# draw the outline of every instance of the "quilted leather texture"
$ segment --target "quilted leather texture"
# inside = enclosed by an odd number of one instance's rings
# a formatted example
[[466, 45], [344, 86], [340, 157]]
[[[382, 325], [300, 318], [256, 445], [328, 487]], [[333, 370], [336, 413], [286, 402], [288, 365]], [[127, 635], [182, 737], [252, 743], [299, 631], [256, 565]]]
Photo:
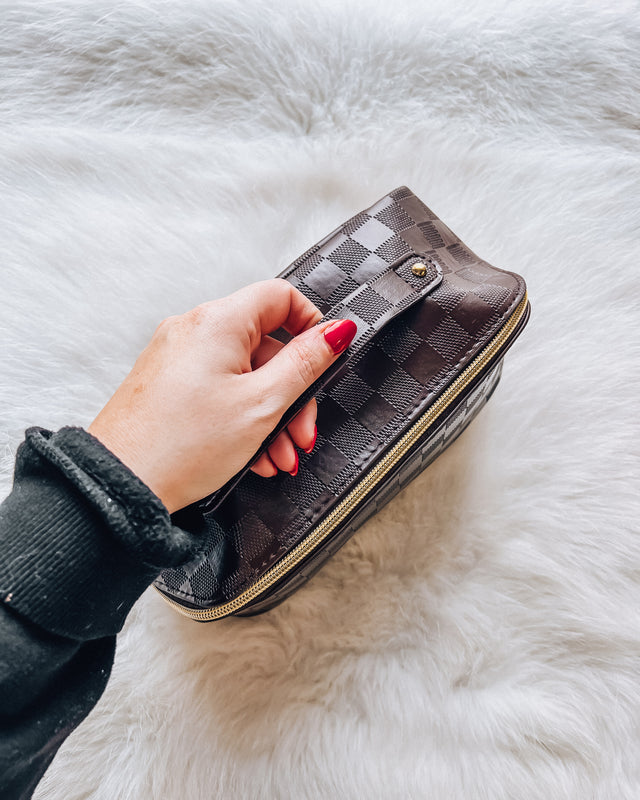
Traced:
[[[348, 316], [358, 324], [358, 339], [345, 355], [341, 368], [312, 388], [318, 403], [318, 439], [311, 455], [301, 452], [297, 476], [281, 473], [267, 481], [248, 471], [235, 481], [222, 500], [214, 496], [174, 514], [175, 524], [204, 531], [203, 555], [178, 569], [165, 570], [155, 582], [156, 588], [187, 607], [208, 608], [230, 601], [251, 585], [303, 539], [430, 406], [473, 359], [496, 336], [526, 294], [521, 276], [497, 269], [477, 257], [407, 187], [400, 187], [332, 232], [281, 273], [328, 316]], [[418, 259], [436, 269], [427, 279], [435, 283], [428, 294], [393, 316], [373, 335], [360, 337], [360, 331], [370, 331], [380, 317], [380, 301], [350, 303], [364, 284], [372, 284], [388, 271], [401, 272], [399, 279], [412, 288], [426, 285], [409, 268]]]
[[435, 430], [430, 432], [396, 468], [390, 472], [376, 490], [358, 508], [357, 512], [336, 529], [327, 542], [310, 558], [262, 597], [247, 606], [246, 610], [236, 612], [241, 616], [249, 616], [269, 610], [302, 586], [369, 518], [377, 512], [442, 453], [467, 427], [488, 400], [499, 381], [502, 369], [501, 361], [482, 380], [464, 396], [438, 425]]
[[[372, 277], [334, 305], [317, 324], [333, 319], [351, 319], [356, 323], [357, 329], [354, 339], [346, 352], [315, 382], [306, 390], [288, 410], [273, 431], [262, 444], [260, 451], [264, 450], [277, 435], [306, 404], [310, 398], [315, 396], [339, 375], [344, 373], [353, 359], [357, 357], [367, 343], [397, 316], [422, 299], [441, 283], [443, 276], [441, 266], [426, 258], [419, 258], [412, 254], [402, 256], [391, 265], [386, 265], [382, 272]], [[203, 512], [211, 511], [223, 501], [248, 471], [252, 461], [219, 490], [200, 502], [199, 507]], [[418, 263], [425, 273], [417, 276], [411, 270]], [[289, 335], [280, 330], [280, 339]]]

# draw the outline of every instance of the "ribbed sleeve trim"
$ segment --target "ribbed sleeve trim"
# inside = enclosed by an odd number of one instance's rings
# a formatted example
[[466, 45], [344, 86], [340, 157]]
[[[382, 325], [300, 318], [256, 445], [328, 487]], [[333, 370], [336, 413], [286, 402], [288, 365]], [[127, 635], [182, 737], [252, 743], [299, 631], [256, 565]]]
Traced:
[[55, 433], [38, 427], [28, 428], [17, 453], [13, 490], [0, 507], [0, 600], [52, 633], [82, 640], [117, 634], [135, 600], [164, 568], [177, 566], [190, 558], [200, 544], [196, 536], [172, 524], [169, 513], [158, 497], [127, 467], [98, 440], [82, 428], [66, 427]]

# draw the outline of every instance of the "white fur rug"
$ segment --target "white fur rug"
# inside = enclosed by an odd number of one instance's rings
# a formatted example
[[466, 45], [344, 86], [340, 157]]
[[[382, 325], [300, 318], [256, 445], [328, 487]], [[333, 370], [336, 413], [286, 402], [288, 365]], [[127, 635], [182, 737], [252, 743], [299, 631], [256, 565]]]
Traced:
[[63, 747], [35, 796], [41, 800], [268, 798], [328, 800], [623, 799], [640, 797], [640, 554], [638, 484], [640, 14], [636, 2], [334, 2], [155, 0], [128, 3], [13, 0], [2, 4], [0, 61], [1, 443], [3, 489], [8, 492], [15, 451], [27, 426], [87, 425], [120, 382], [162, 318], [276, 272], [336, 225], [399, 184], [408, 184], [480, 255], [527, 278], [533, 310], [530, 324], [507, 358], [502, 382], [486, 410], [459, 441], [359, 533], [315, 579], [286, 604], [262, 617], [200, 625], [179, 617], [149, 590], [135, 608], [121, 637], [111, 684], [99, 705]]

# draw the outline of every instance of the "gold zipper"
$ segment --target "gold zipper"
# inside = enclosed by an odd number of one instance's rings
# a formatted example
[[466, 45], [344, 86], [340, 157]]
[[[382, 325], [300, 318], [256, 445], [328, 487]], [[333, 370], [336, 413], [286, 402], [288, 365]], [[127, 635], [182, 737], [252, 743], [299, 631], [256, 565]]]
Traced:
[[526, 293], [523, 299], [499, 333], [469, 365], [438, 399], [415, 423], [349, 494], [299, 544], [235, 599], [218, 606], [206, 609], [191, 609], [168, 597], [155, 587], [165, 601], [181, 614], [199, 621], [209, 621], [226, 616], [240, 609], [271, 587], [310, 554], [361, 501], [408, 451], [465, 388], [495, 356], [506, 342], [524, 314], [528, 300]]

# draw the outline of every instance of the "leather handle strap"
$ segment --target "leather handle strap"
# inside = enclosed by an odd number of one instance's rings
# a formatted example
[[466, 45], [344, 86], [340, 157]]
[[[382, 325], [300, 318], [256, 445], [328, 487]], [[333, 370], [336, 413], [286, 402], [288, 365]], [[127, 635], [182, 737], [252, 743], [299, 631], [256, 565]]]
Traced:
[[440, 284], [443, 277], [442, 268], [430, 258], [409, 253], [370, 280], [362, 284], [349, 295], [335, 305], [317, 324], [333, 319], [350, 319], [356, 323], [357, 332], [349, 347], [287, 410], [269, 436], [265, 439], [252, 459], [221, 488], [198, 503], [199, 510], [210, 513], [219, 506], [242, 478], [261, 454], [311, 399], [342, 373], [353, 358], [360, 352], [370, 339], [387, 325], [391, 320], [423, 298]]

